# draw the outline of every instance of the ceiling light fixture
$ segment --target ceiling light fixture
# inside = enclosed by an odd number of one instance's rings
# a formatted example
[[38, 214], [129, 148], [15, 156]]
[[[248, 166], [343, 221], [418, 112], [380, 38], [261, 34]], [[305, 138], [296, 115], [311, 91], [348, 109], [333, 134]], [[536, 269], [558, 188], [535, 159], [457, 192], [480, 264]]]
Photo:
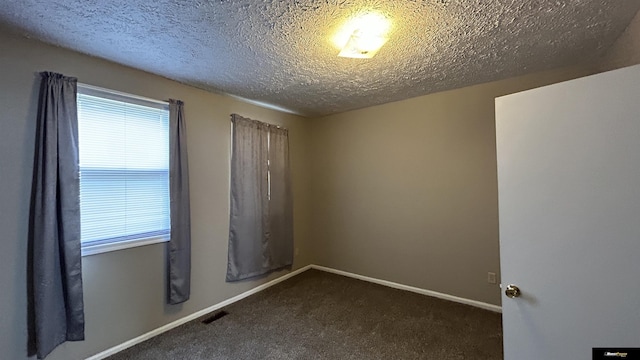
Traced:
[[357, 58], [372, 58], [388, 40], [388, 33], [391, 27], [391, 22], [383, 15], [376, 13], [369, 13], [357, 17], [348, 22], [336, 36], [333, 41], [342, 49], [338, 56], [342, 57]]

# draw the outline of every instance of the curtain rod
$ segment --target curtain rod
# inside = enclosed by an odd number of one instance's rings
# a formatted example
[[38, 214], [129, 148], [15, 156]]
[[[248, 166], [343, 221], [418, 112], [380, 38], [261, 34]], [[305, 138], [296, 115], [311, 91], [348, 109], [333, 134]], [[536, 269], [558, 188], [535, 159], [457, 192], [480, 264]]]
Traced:
[[232, 113], [231, 116], [237, 116], [241, 118], [242, 119], [263, 124], [269, 127], [274, 127], [278, 129], [288, 130], [286, 127], [274, 124], [267, 122], [262, 121], [253, 119], [251, 118], [245, 117], [236, 113]]
[[163, 101], [149, 98], [136, 95], [118, 91], [100, 87], [82, 83], [78, 82], [78, 87], [90, 90], [94, 90], [111, 94], [121, 96], [132, 98], [143, 101], [164, 105], [169, 105], [169, 101]]

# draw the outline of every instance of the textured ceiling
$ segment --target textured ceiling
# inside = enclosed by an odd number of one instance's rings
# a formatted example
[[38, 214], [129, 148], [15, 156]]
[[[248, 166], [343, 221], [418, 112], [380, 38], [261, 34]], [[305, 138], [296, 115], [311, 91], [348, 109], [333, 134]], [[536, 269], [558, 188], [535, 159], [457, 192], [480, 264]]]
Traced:
[[[299, 114], [314, 116], [339, 112], [556, 67], [573, 65], [602, 55], [623, 31], [640, 7], [640, 0], [522, 0], [398, 0], [394, 1], [364, 0], [227, 1], [221, 0], [11, 0], [0, 6], [0, 22], [37, 39], [154, 73], [208, 90], [230, 94], [283, 107]], [[332, 37], [349, 18], [369, 10], [384, 13], [393, 23], [389, 41], [373, 59], [353, 59], [337, 57], [339, 51], [332, 42]]]

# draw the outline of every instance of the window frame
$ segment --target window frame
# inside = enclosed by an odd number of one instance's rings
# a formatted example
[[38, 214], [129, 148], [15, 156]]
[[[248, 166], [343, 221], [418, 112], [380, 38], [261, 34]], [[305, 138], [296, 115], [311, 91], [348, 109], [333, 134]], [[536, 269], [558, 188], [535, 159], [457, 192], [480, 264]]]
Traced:
[[[127, 239], [115, 241], [101, 241], [90, 243], [83, 243], [81, 238], [81, 253], [82, 257], [98, 254], [149, 245], [166, 242], [170, 241], [170, 226], [169, 233], [131, 239]], [[161, 108], [169, 112], [169, 102], [157, 100], [113, 90], [81, 83], [77, 83], [77, 94], [87, 95], [112, 100], [125, 102], [138, 105], [157, 108]], [[78, 116], [78, 124], [80, 124], [80, 119]], [[170, 184], [168, 190], [170, 192]]]

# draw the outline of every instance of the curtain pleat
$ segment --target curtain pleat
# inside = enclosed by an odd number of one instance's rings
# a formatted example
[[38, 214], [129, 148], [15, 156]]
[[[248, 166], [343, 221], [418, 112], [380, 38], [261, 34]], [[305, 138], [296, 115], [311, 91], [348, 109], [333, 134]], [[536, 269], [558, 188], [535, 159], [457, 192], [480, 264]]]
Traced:
[[170, 115], [169, 123], [170, 129], [170, 200], [171, 232], [169, 244], [168, 279], [168, 304], [177, 304], [187, 301], [190, 296], [191, 250], [190, 213], [189, 179], [186, 134], [186, 128], [182, 101], [172, 99], [169, 103]]
[[293, 208], [289, 166], [289, 157], [288, 130], [271, 126], [270, 130], [269, 153], [270, 187], [269, 218], [270, 232], [270, 245], [268, 250], [271, 267], [276, 268], [291, 266], [293, 262]]
[[62, 342], [84, 340], [84, 317], [80, 227], [78, 127], [76, 98], [77, 94], [77, 79], [45, 71], [41, 76], [41, 84], [37, 122], [36, 147], [30, 216], [31, 227], [30, 282], [32, 330], [30, 334], [34, 337], [31, 341], [35, 345], [38, 358], [43, 359]]
[[[271, 162], [270, 155], [270, 134], [276, 127], [233, 114], [232, 119], [233, 128], [232, 139], [230, 216], [230, 226], [226, 281], [236, 281], [261, 275], [291, 265], [293, 260], [293, 245], [292, 230], [288, 231], [282, 219], [291, 217], [287, 212], [280, 209], [280, 205], [273, 206], [273, 204], [288, 203], [285, 199], [274, 200], [273, 185], [275, 181], [281, 181], [285, 175], [271, 173], [271, 190], [269, 184], [269, 178]], [[281, 159], [275, 159], [278, 168], [286, 161], [286, 171], [288, 175], [288, 153]], [[284, 150], [282, 139], [278, 141], [277, 148]], [[277, 190], [278, 198], [287, 191]], [[290, 182], [287, 178], [286, 188]]]

